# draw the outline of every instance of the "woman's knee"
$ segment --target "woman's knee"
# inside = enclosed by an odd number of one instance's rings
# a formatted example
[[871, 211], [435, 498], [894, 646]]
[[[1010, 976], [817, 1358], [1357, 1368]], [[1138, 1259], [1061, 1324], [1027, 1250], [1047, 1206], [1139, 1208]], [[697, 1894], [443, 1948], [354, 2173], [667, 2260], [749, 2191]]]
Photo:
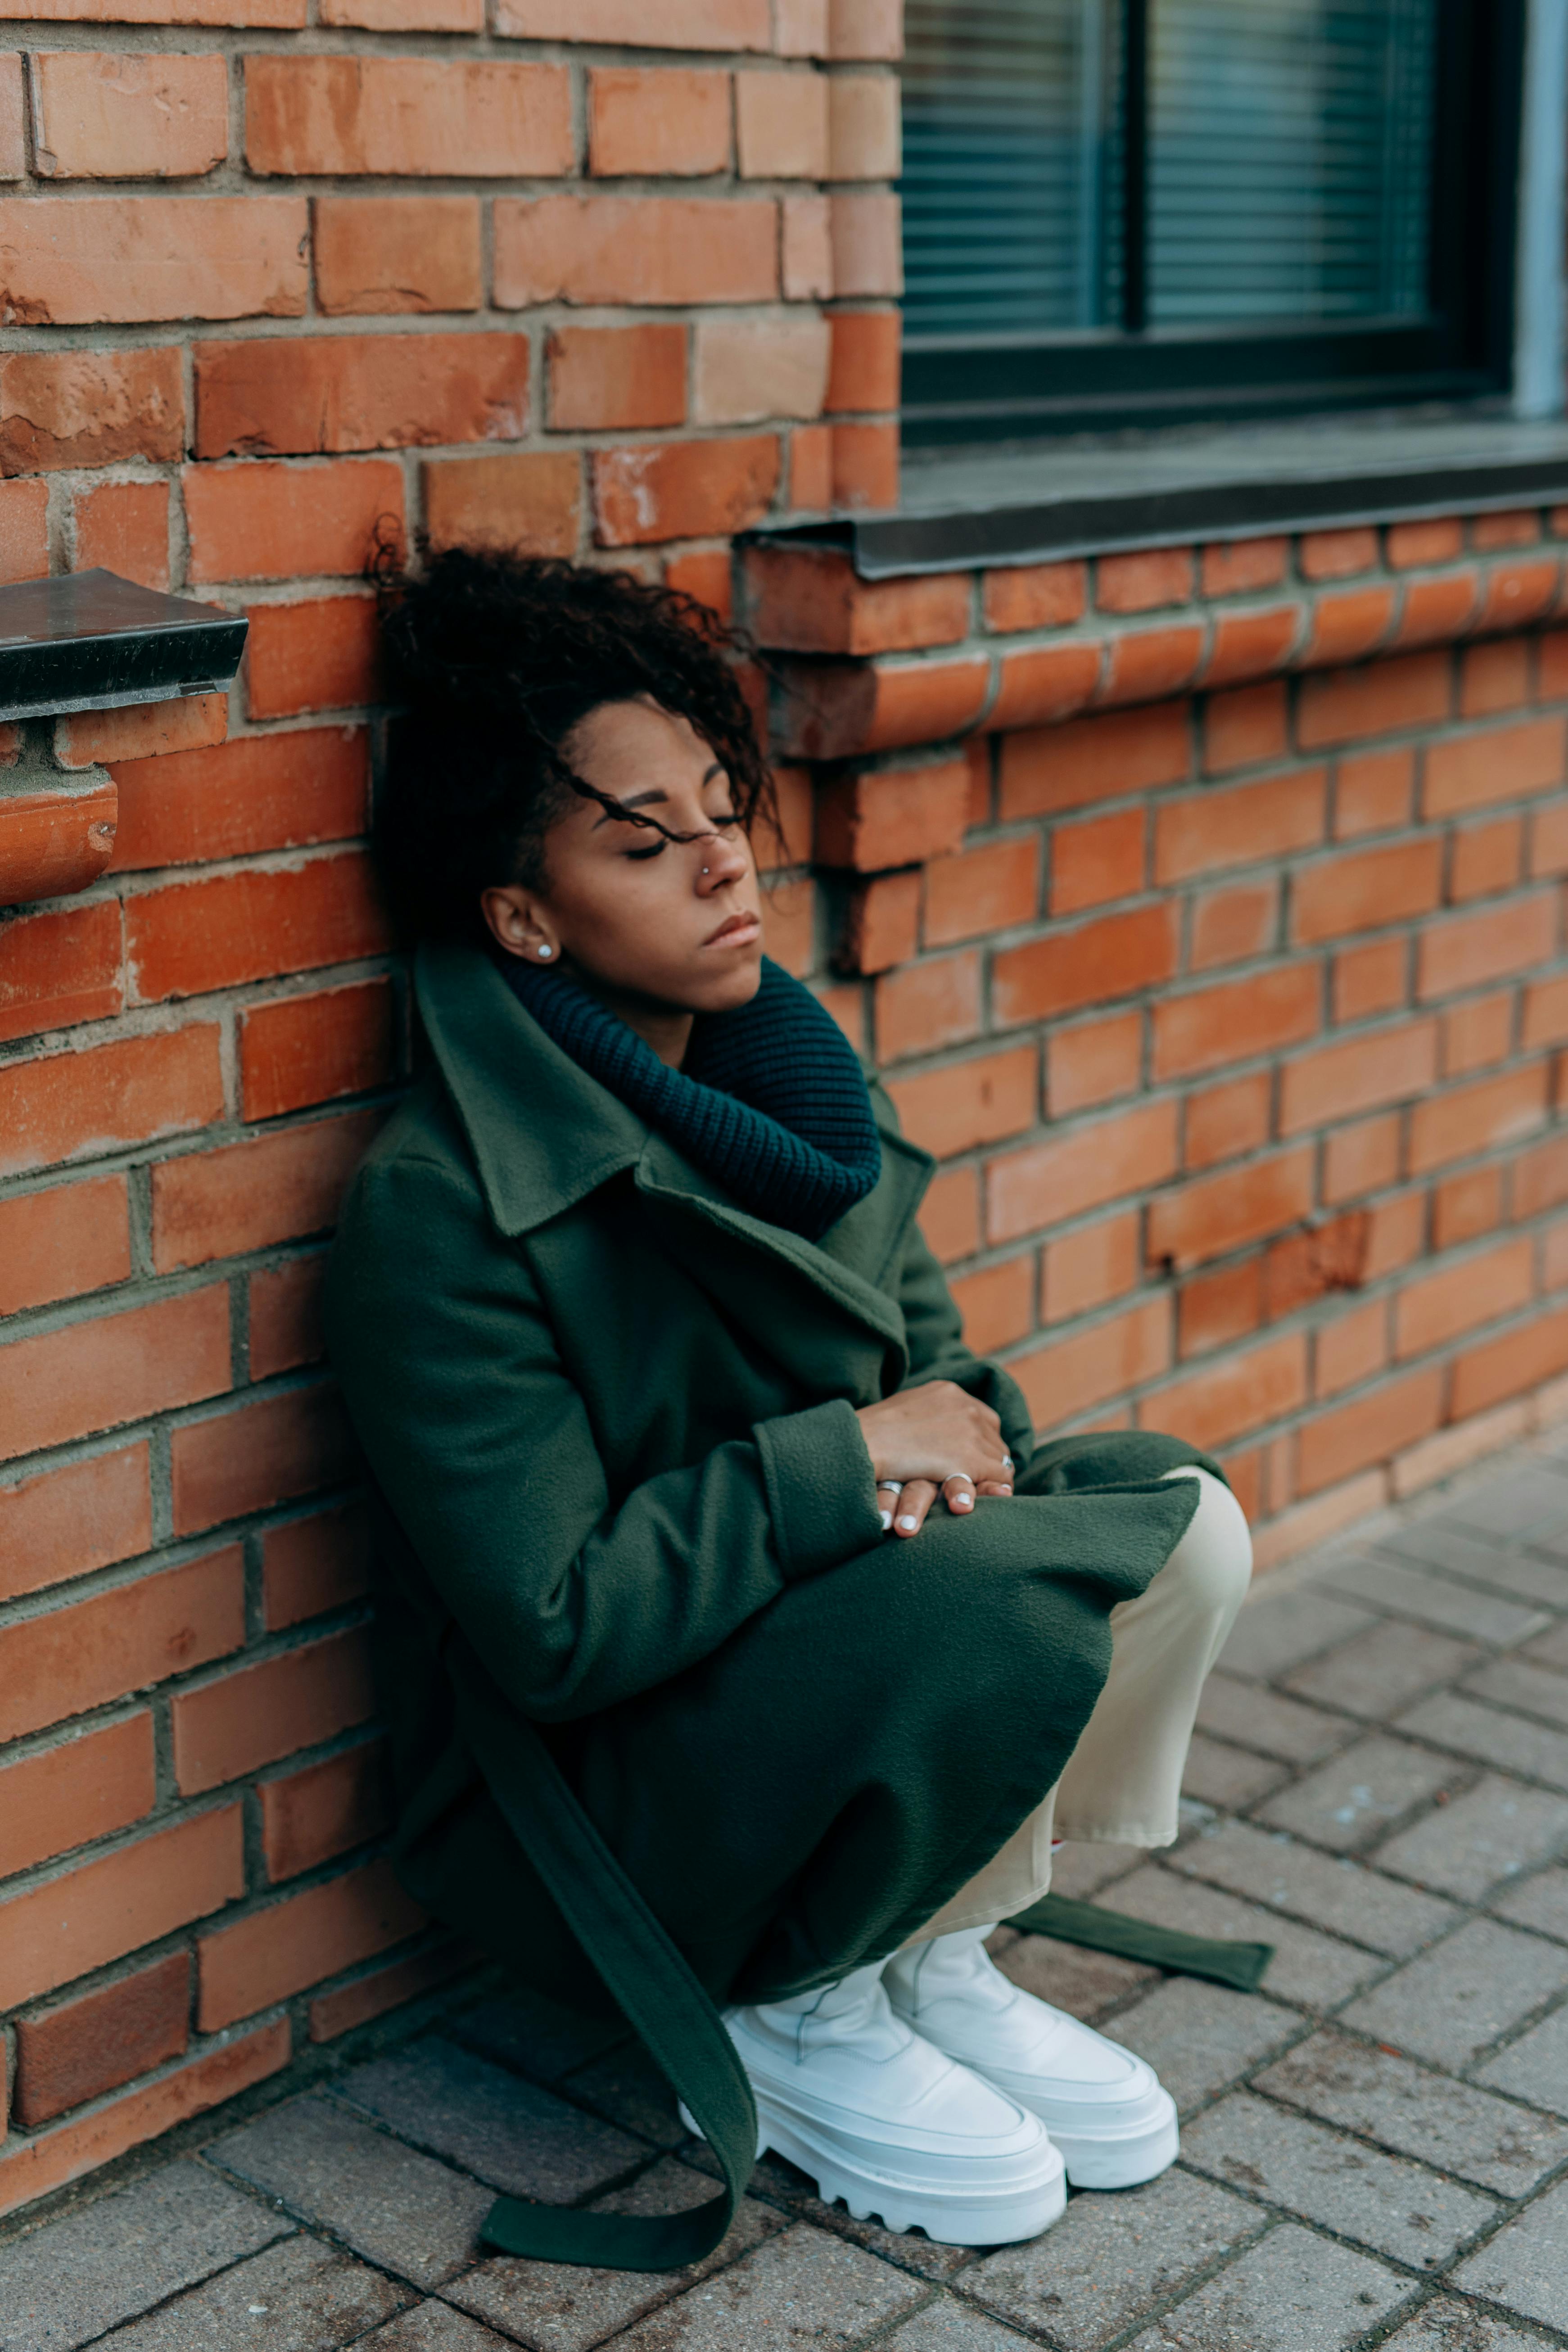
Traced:
[[1252, 1570], [1252, 1544], [1245, 1514], [1231, 1489], [1211, 1473], [1191, 1464], [1163, 1474], [1167, 1479], [1190, 1478], [1199, 1486], [1199, 1500], [1192, 1519], [1161, 1574], [1175, 1581], [1194, 1610], [1234, 1612], [1246, 1596]]

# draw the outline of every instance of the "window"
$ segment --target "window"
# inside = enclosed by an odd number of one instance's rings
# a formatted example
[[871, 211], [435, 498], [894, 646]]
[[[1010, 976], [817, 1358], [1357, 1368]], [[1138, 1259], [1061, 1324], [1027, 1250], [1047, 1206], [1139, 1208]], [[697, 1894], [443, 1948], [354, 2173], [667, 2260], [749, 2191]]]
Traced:
[[1523, 0], [907, 0], [905, 86], [906, 438], [913, 444], [1279, 414], [1337, 406], [1472, 400], [1507, 386]]

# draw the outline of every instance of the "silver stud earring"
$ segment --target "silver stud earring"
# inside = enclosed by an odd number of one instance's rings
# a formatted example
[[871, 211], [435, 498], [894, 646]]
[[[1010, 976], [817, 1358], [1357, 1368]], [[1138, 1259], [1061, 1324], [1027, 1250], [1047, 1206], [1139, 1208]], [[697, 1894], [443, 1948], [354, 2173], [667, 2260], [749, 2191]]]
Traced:
[[552, 952], [548, 944], [541, 944], [537, 951], [540, 958], [548, 960]]

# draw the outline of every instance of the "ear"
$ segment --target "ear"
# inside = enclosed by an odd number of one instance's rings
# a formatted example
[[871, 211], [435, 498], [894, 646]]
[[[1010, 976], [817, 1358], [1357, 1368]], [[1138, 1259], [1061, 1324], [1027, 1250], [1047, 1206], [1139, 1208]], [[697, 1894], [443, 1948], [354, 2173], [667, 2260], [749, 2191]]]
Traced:
[[491, 886], [480, 893], [479, 907], [491, 934], [506, 953], [532, 961], [554, 961], [560, 955], [560, 944], [542, 902], [536, 894], [521, 885]]

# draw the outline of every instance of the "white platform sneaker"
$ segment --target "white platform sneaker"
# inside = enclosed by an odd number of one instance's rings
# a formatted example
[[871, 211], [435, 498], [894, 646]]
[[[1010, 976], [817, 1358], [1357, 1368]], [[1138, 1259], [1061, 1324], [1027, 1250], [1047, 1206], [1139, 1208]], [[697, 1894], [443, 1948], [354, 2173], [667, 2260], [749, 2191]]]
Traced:
[[1066, 2197], [1063, 2163], [1041, 2122], [1015, 2100], [935, 2049], [892, 2015], [878, 1964], [858, 1969], [832, 1985], [782, 2002], [731, 2010], [724, 2020], [753, 2086], [759, 2116], [759, 2155], [770, 2148], [806, 2172], [829, 2204], [842, 2198], [856, 2219], [879, 2218], [891, 2231], [922, 2228], [932, 2240], [967, 2247], [1032, 2239], [1061, 2215]]
[[1179, 2150], [1175, 2105], [1147, 2063], [1131, 2052], [1011, 1983], [983, 1948], [991, 1928], [984, 1926], [946, 1934], [898, 1952], [887, 1964], [882, 1976], [893, 2011], [921, 2037], [1039, 2117], [1064, 2158], [1068, 2180], [1077, 2188], [1116, 2189], [1148, 2181], [1171, 2165]]

